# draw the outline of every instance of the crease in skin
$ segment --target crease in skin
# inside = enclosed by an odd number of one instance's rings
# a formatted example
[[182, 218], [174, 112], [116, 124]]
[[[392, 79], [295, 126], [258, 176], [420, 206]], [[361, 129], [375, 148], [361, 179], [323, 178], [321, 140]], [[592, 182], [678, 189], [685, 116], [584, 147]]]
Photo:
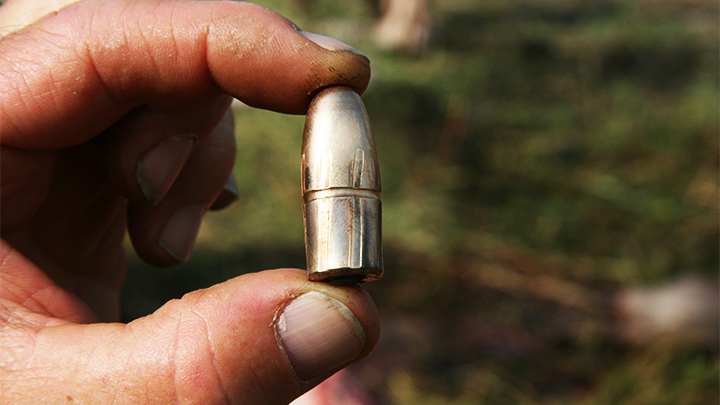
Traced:
[[258, 390], [263, 397], [265, 403], [269, 403], [267, 404], [273, 403], [269, 394], [270, 390], [266, 387], [265, 380], [260, 377], [260, 375], [252, 363], [245, 361], [246, 366], [252, 373], [254, 381], [254, 385], [260, 389]]
[[57, 13], [57, 11], [67, 5], [77, 1], [78, 0], [46, 0], [41, 4], [25, 0], [9, 0], [0, 6], [0, 38], [16, 32], [29, 25], [41, 18], [52, 13]]
[[[95, 315], [86, 304], [63, 289], [42, 270], [41, 270], [22, 253], [13, 247], [7, 240], [3, 239], [3, 254], [7, 253], [3, 261], [2, 268], [3, 275], [0, 279], [0, 299], [5, 300], [19, 306], [24, 304], [23, 310], [27, 311], [34, 323], [44, 327], [49, 317], [71, 322], [89, 322], [98, 320]], [[21, 268], [26, 269], [21, 276], [19, 273]], [[12, 279], [20, 280], [21, 283], [12, 282]], [[42, 260], [48, 261], [43, 256]], [[18, 288], [9, 288], [13, 286]]]
[[229, 400], [227, 390], [220, 375], [215, 359], [215, 353], [210, 336], [210, 329], [204, 316], [203, 316], [192, 307], [182, 311], [175, 319], [173, 354], [172, 358], [173, 376], [171, 385], [175, 400], [179, 403], [191, 402], [204, 403], [219, 403], [218, 399], [223, 398], [228, 403], [233, 403]]
[[[25, 277], [28, 283], [22, 287], [26, 289], [31, 288], [28, 294], [32, 294], [38, 302], [39, 309], [32, 307], [28, 309], [44, 315], [76, 323], [91, 323], [101, 321], [114, 321], [119, 318], [118, 291], [104, 284], [99, 280], [95, 280], [79, 273], [72, 273], [41, 249], [41, 244], [31, 232], [14, 232], [4, 243], [16, 243], [25, 247], [32, 256], [32, 263], [24, 252], [14, 249], [12, 254], [17, 263], [3, 266], [3, 271], [7, 273], [12, 267], [21, 267], [26, 269], [21, 277]], [[8, 274], [10, 278], [18, 275]], [[124, 263], [124, 255], [121, 262]]]
[[195, 310], [191, 309], [191, 313], [199, 319], [204, 327], [202, 334], [206, 341], [207, 345], [207, 351], [217, 384], [220, 388], [226, 404], [230, 404], [233, 402], [230, 398], [228, 389], [223, 382], [216, 359], [216, 351], [209, 333], [211, 329], [208, 324], [207, 319]]
[[[115, 381], [116, 381], [113, 398], [109, 403], [113, 404], [120, 403], [119, 401], [121, 398], [121, 388], [125, 382], [129, 374], [132, 374], [132, 366], [131, 362], [140, 347], [136, 346], [131, 346], [131, 347], [119, 369], [120, 369], [119, 376]], [[130, 324], [122, 325], [122, 329], [121, 333], [124, 334], [132, 333], [132, 328], [128, 327]]]

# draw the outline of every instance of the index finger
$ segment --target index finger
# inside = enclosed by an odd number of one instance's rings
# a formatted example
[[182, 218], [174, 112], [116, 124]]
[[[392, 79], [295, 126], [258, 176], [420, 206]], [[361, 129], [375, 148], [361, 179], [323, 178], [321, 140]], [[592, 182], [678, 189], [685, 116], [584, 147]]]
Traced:
[[0, 137], [3, 145], [26, 149], [53, 149], [79, 144], [101, 132], [132, 109], [141, 105], [169, 109], [200, 104], [224, 91], [251, 106], [287, 113], [304, 114], [313, 95], [322, 88], [335, 85], [349, 86], [362, 93], [369, 82], [370, 71], [368, 59], [352, 51], [332, 51], [311, 41], [291, 22], [270, 10], [250, 3], [223, 2], [85, 0], [71, 5], [0, 41]]

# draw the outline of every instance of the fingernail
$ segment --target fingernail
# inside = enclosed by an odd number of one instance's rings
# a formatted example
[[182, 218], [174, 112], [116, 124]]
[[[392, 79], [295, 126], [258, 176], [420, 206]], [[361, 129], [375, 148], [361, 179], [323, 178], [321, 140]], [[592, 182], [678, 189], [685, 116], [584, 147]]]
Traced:
[[155, 205], [159, 203], [168, 191], [177, 177], [190, 154], [197, 138], [194, 134], [180, 134], [165, 139], [148, 151], [141, 159], [137, 166], [136, 173], [136, 177], [144, 196], [149, 203]]
[[184, 262], [189, 258], [206, 209], [203, 205], [192, 205], [178, 209], [170, 218], [161, 232], [158, 243], [170, 256], [180, 262]]
[[367, 56], [361, 52], [349, 45], [345, 43], [334, 38], [318, 34], [302, 31], [298, 31], [309, 40], [326, 49], [333, 51], [348, 51], [362, 56], [366, 58]]
[[212, 210], [216, 210], [221, 209], [226, 207], [237, 200], [239, 196], [239, 193], [234, 175], [231, 173], [222, 190], [216, 199], [213, 203], [211, 207]]
[[283, 309], [274, 326], [277, 338], [285, 354], [297, 377], [303, 381], [308, 381], [344, 366], [359, 355], [365, 344], [365, 334], [359, 322], [349, 308], [339, 301], [319, 292], [308, 292], [294, 299]]

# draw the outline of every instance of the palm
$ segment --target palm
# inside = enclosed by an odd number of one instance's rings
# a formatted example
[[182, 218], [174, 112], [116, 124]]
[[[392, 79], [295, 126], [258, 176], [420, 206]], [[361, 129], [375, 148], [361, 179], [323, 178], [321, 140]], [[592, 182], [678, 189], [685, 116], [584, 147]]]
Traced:
[[[124, 275], [125, 263], [122, 242], [125, 230], [126, 216], [125, 211], [126, 203], [111, 187], [105, 174], [101, 161], [103, 155], [100, 142], [93, 142], [64, 150], [45, 159], [52, 160], [57, 157], [55, 170], [46, 172], [50, 182], [50, 187], [47, 196], [40, 201], [31, 201], [43, 196], [31, 196], [27, 198], [8, 198], [3, 201], [5, 206], [40, 206], [33, 212], [26, 212], [23, 223], [15, 225], [10, 229], [3, 228], [3, 238], [34, 263], [63, 288], [77, 296], [88, 305], [100, 320], [108, 321], [117, 320], [119, 313], [119, 291]], [[62, 313], [74, 313], [83, 314], [78, 321], [89, 321], [85, 308], [61, 308]], [[35, 280], [28, 285], [28, 294], [33, 294], [44, 284]], [[16, 180], [30, 188], [37, 179]], [[0, 283], [0, 289], [7, 288], [13, 284]], [[70, 300], [67, 305], [75, 305], [76, 301]], [[31, 193], [17, 193], [19, 197]]]

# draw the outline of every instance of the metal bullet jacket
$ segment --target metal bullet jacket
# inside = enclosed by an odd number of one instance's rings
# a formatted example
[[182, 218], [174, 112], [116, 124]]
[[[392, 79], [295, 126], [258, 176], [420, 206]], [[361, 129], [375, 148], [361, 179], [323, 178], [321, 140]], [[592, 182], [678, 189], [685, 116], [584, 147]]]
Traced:
[[309, 279], [337, 284], [351, 284], [380, 278], [383, 272], [381, 226], [380, 177], [377, 154], [367, 114], [360, 96], [349, 88], [335, 87], [324, 90], [315, 97], [309, 108], [304, 131], [302, 154], [302, 187], [304, 202], [305, 240]]

